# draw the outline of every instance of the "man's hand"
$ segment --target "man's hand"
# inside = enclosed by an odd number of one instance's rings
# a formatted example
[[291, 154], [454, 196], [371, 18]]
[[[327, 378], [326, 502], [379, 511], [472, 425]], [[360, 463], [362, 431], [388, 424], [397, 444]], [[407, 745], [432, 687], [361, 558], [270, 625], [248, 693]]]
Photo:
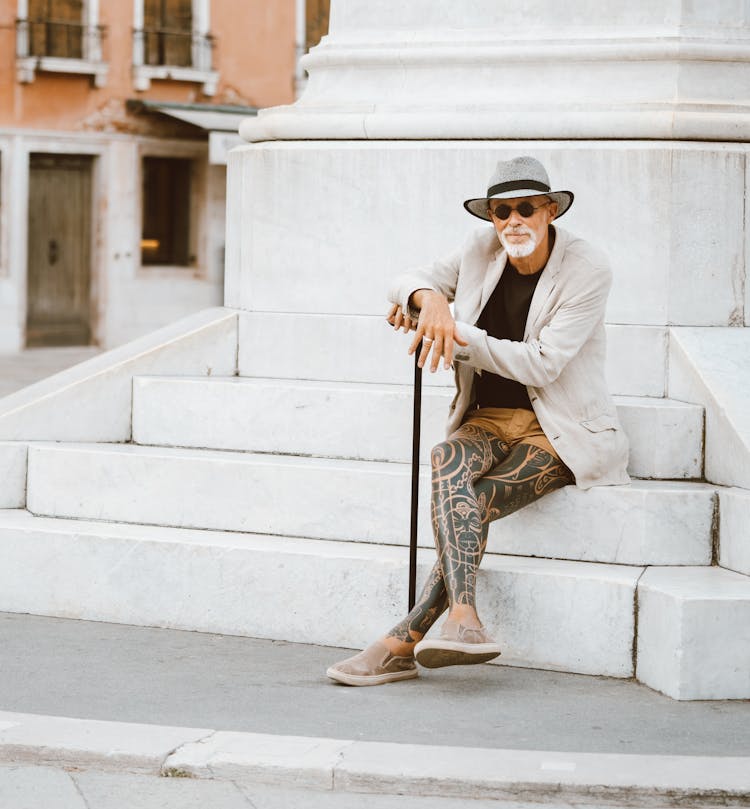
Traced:
[[404, 313], [401, 306], [397, 304], [394, 304], [389, 311], [386, 318], [387, 322], [391, 324], [397, 332], [401, 327], [407, 333], [412, 330], [416, 329], [416, 322], [412, 320], [408, 312]]
[[420, 309], [420, 315], [416, 327], [408, 314], [403, 312], [400, 306], [393, 306], [387, 318], [396, 330], [403, 328], [406, 334], [415, 328], [416, 333], [407, 353], [414, 354], [421, 340], [423, 346], [418, 359], [418, 367], [424, 367], [431, 352], [430, 371], [435, 372], [442, 356], [444, 360], [444, 368], [449, 369], [453, 357], [454, 341], [461, 346], [468, 345], [457, 330], [455, 321], [450, 311], [447, 299], [444, 295], [432, 290], [422, 289], [413, 293], [411, 299], [415, 307]]

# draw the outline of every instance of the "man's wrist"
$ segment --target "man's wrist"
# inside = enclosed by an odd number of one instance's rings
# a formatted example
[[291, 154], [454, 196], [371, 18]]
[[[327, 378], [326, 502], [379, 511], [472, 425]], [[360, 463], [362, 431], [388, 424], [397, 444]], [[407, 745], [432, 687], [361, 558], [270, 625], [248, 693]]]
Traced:
[[409, 297], [408, 302], [409, 308], [419, 310], [423, 308], [426, 295], [433, 294], [438, 294], [435, 289], [427, 288], [420, 288], [413, 291]]

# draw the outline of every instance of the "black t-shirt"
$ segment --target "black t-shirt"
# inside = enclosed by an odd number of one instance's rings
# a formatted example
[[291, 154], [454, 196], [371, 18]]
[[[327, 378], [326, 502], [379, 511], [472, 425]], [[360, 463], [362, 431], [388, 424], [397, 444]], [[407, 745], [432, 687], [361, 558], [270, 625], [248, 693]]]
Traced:
[[[497, 285], [481, 313], [476, 325], [485, 330], [491, 337], [523, 342], [526, 322], [532, 298], [543, 269], [531, 275], [523, 275], [508, 261]], [[533, 409], [525, 385], [486, 371], [475, 376], [476, 406], [483, 407], [518, 408]]]

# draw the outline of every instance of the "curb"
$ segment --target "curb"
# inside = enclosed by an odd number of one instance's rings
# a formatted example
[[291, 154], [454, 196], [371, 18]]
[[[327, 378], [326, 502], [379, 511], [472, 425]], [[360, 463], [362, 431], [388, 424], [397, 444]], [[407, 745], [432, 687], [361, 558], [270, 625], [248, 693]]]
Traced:
[[407, 794], [422, 796], [549, 801], [551, 797], [582, 802], [635, 801], [641, 806], [699, 800], [702, 805], [747, 806], [750, 799], [750, 757], [709, 757], [574, 753], [400, 744], [222, 731], [0, 712], [0, 762], [97, 769], [174, 777], [188, 777], [352, 793]]

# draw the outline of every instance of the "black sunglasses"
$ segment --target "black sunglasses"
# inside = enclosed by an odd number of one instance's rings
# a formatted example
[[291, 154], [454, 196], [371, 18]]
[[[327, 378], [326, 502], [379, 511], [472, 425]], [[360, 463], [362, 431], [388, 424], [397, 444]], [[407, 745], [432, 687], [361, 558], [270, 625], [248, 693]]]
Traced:
[[513, 208], [507, 204], [502, 204], [490, 209], [491, 215], [500, 220], [505, 220], [509, 218], [513, 210], [517, 211], [522, 218], [530, 218], [538, 208], [544, 207], [551, 202], [547, 201], [539, 205], [535, 206], [528, 201], [523, 201]]

